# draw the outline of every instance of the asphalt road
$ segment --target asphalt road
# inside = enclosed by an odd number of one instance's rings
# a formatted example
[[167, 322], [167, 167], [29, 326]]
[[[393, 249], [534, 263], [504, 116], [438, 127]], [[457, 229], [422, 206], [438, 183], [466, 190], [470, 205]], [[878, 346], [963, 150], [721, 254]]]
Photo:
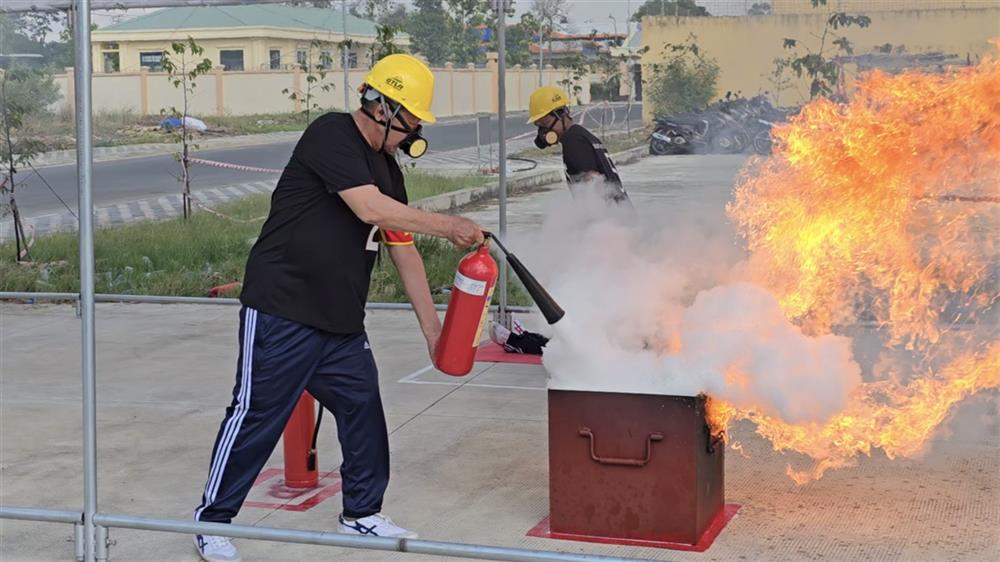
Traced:
[[[176, 193], [179, 189], [179, 167], [173, 155], [157, 155], [93, 163], [94, 204], [103, 205]], [[64, 208], [53, 192], [57, 193], [75, 212], [77, 204], [77, 181], [75, 164], [39, 168], [40, 176], [32, 174], [19, 189], [17, 200], [21, 212], [28, 217], [59, 211]], [[295, 143], [277, 143], [239, 148], [199, 151], [196, 155], [200, 158], [265, 168], [284, 168]], [[429, 142], [431, 151], [444, 151], [474, 146], [476, 137], [476, 123], [472, 118], [439, 123], [425, 128], [425, 135]], [[195, 166], [192, 171], [192, 181], [196, 189], [205, 189], [277, 177], [255, 172], [246, 172], [201, 166]], [[525, 122], [525, 112], [507, 115], [507, 137], [516, 136], [533, 130]], [[480, 127], [481, 142], [486, 143], [497, 135], [495, 119], [492, 132]], [[641, 118], [641, 104], [632, 108], [632, 117], [635, 123]], [[624, 119], [624, 107], [617, 108], [619, 120]]]

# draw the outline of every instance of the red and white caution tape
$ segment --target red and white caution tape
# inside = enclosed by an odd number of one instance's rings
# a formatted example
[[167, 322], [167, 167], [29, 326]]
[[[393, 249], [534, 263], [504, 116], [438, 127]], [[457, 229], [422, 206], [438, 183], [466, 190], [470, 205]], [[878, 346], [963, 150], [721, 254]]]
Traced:
[[272, 174], [281, 174], [283, 170], [279, 169], [267, 168], [241, 165], [197, 158], [188, 158], [188, 162], [195, 164], [199, 164], [219, 168], [243, 171], [256, 172]]
[[262, 215], [262, 216], [249, 219], [241, 219], [227, 215], [209, 207], [191, 194], [190, 198], [193, 204], [199, 208], [208, 212], [216, 216], [235, 223], [248, 224], [265, 220], [268, 215]]

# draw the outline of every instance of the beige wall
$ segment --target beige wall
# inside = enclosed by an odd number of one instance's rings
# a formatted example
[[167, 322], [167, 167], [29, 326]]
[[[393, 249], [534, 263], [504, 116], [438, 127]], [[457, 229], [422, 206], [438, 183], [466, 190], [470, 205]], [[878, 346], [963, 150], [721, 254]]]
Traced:
[[809, 0], [770, 0], [773, 14], [807, 14], [817, 10], [840, 11], [858, 13], [868, 13], [880, 11], [894, 11], [914, 9], [918, 7], [922, 10], [946, 9], [985, 8], [995, 8], [1000, 6], [1000, 0], [827, 0], [827, 7], [813, 8]]
[[[225, 72], [217, 66], [212, 72], [198, 78], [195, 92], [189, 101], [191, 115], [245, 115], [299, 111], [305, 108], [303, 103], [292, 102], [282, 90], [287, 88], [293, 91], [306, 86], [306, 76], [300, 70]], [[180, 108], [183, 102], [181, 94], [168, 80], [166, 73], [142, 71], [137, 72], [95, 73], [93, 77], [93, 100], [95, 112], [128, 110], [155, 115], [173, 106]], [[456, 68], [451, 65], [433, 70], [435, 77], [435, 91], [432, 110], [439, 117], [471, 115], [481, 112], [495, 112], [497, 100], [497, 68], [492, 59], [486, 68]], [[530, 94], [539, 84], [539, 73], [537, 67], [507, 68], [507, 110], [512, 111], [526, 110]], [[342, 73], [338, 70], [327, 74], [325, 82], [332, 85], [330, 92], [314, 89], [315, 102], [326, 109], [342, 109], [344, 99]], [[351, 108], [357, 105], [357, 88], [362, 84], [367, 70], [357, 69], [349, 72]], [[71, 68], [68, 73], [54, 77], [63, 94], [62, 108], [72, 99]], [[545, 68], [542, 84], [556, 84], [567, 76], [560, 69]], [[580, 103], [589, 103], [589, 89], [585, 87]], [[588, 83], [586, 76], [581, 82]]]
[[[814, 36], [822, 32], [827, 17], [824, 11], [817, 11], [807, 14], [752, 17], [643, 17], [643, 45], [650, 48], [642, 58], [644, 78], [652, 75], [649, 65], [663, 60], [662, 51], [664, 44], [684, 42], [690, 34], [695, 34], [698, 44], [707, 55], [716, 59], [721, 68], [718, 86], [719, 96], [728, 91], [739, 91], [748, 96], [766, 92], [776, 93], [774, 85], [767, 77], [775, 68], [774, 59], [788, 56], [791, 52], [783, 47], [783, 38], [795, 38], [810, 46], [818, 43]], [[895, 46], [903, 45], [908, 53], [940, 51], [974, 59], [997, 50], [988, 41], [1000, 36], [1000, 7], [990, 9], [870, 12], [871, 24], [867, 29], [850, 28], [842, 31], [854, 45], [855, 54], [871, 53], [876, 46], [890, 43]], [[780, 104], [800, 103], [808, 98], [808, 83], [802, 80], [782, 92], [779, 97]], [[649, 119], [651, 104], [644, 104], [644, 109]], [[848, 82], [855, 77], [847, 74]]]

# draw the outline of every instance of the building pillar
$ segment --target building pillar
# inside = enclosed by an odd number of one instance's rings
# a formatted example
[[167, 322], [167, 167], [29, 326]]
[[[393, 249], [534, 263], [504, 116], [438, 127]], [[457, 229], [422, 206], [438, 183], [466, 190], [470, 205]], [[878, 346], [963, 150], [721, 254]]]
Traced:
[[495, 86], [491, 89], [492, 99], [491, 112], [495, 113], [498, 112], [498, 92], [499, 84], [498, 61], [498, 53], [486, 53], [487, 62], [486, 65], [491, 72], [492, 82]]
[[293, 71], [293, 81], [292, 92], [295, 93], [294, 108], [294, 112], [298, 113], [302, 111], [302, 104], [299, 93], [301, 90], [302, 76], [301, 65], [295, 64]]
[[455, 111], [454, 100], [455, 96], [454, 69], [454, 64], [450, 62], [445, 63], [445, 68], [448, 75], [449, 93], [449, 116], [455, 115]]
[[477, 89], [478, 73], [474, 64], [469, 62], [466, 67], [471, 77], [471, 89], [473, 104], [473, 109], [472, 107], [473, 114], [479, 114], [479, 107]]
[[74, 118], [75, 114], [75, 77], [74, 75], [75, 71], [73, 67], [67, 67], [65, 68], [67, 83], [66, 91], [67, 101], [67, 106], [71, 118]]
[[220, 117], [224, 116], [224, 75], [223, 73], [224, 67], [220, 65], [214, 67], [215, 82], [216, 90], [216, 115]]
[[139, 109], [140, 115], [146, 116], [150, 114], [149, 91], [149, 69], [143, 65], [139, 70], [139, 94], [140, 92]]

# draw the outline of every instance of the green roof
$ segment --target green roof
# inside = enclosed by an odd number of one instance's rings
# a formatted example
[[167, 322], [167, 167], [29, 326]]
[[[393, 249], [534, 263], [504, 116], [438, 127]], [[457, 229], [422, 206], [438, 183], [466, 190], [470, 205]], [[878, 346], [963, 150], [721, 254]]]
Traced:
[[[290, 6], [278, 4], [263, 5], [241, 5], [214, 7], [179, 7], [163, 9], [126, 21], [100, 28], [99, 32], [124, 32], [218, 28], [261, 27], [261, 26], [338, 33], [342, 32], [342, 16], [340, 10]], [[348, 34], [374, 36], [376, 32], [376, 23], [347, 14], [346, 25]]]

